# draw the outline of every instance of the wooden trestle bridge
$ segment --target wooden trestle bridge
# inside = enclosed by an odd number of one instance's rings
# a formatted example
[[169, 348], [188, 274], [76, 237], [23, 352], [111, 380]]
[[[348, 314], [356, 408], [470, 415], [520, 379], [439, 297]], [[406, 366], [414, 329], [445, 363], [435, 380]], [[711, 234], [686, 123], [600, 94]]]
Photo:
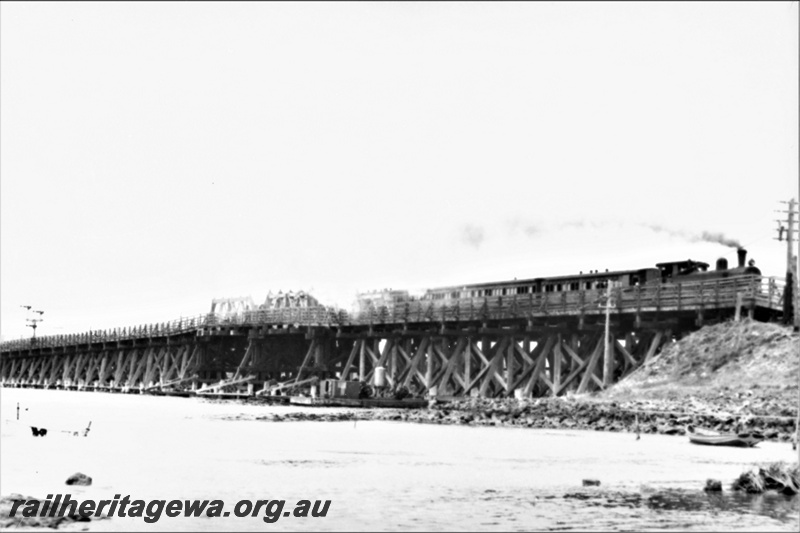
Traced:
[[338, 309], [319, 307], [240, 311], [226, 315], [210, 314], [161, 324], [7, 342], [0, 344], [0, 384], [7, 386], [107, 391], [195, 394], [272, 394], [317, 378], [371, 381], [376, 368], [383, 367], [390, 388], [407, 387], [413, 394], [448, 396], [546, 396], [594, 390], [612, 385], [648, 360], [666, 344], [706, 324], [728, 319], [741, 312], [756, 320], [777, 320], [782, 315], [783, 280], [756, 276], [741, 276], [712, 281], [592, 290], [437, 301], [412, 301], [389, 307], [367, 309], [356, 316]]

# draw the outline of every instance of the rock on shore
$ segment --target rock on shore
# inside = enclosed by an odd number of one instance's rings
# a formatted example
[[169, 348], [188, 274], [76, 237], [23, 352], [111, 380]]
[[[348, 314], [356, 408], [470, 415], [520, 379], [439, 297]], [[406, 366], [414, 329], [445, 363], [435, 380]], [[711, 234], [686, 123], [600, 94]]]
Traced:
[[0, 528], [50, 528], [54, 529], [67, 524], [78, 521], [90, 521], [91, 519], [78, 514], [71, 514], [67, 516], [42, 517], [38, 516], [34, 517], [26, 517], [22, 516], [22, 511], [25, 506], [18, 507], [14, 517], [9, 516], [15, 501], [20, 500], [38, 500], [43, 502], [44, 499], [16, 494], [12, 494], [8, 496], [0, 498]]
[[87, 486], [92, 484], [92, 479], [91, 477], [79, 472], [78, 472], [68, 477], [65, 483], [68, 485], [80, 485]]
[[[325, 408], [259, 416], [254, 419], [273, 422], [310, 421], [344, 421], [377, 420], [437, 424], [557, 429], [575, 429], [624, 432], [650, 434], [685, 435], [687, 425], [714, 429], [724, 432], [733, 431], [744, 419], [725, 412], [710, 412], [702, 406], [693, 406], [678, 402], [609, 402], [587, 397], [542, 398], [529, 400], [472, 398], [435, 403], [427, 409], [356, 409], [331, 411]], [[789, 441], [794, 430], [794, 420], [789, 418], [751, 417], [744, 421], [744, 429], [760, 431], [768, 440]], [[230, 417], [233, 421], [243, 417]]]
[[800, 492], [800, 466], [796, 464], [790, 464], [779, 462], [754, 467], [740, 475], [734, 482], [732, 486], [732, 490], [740, 490], [750, 493], [760, 493], [771, 490], [777, 491], [787, 495], [794, 495]]

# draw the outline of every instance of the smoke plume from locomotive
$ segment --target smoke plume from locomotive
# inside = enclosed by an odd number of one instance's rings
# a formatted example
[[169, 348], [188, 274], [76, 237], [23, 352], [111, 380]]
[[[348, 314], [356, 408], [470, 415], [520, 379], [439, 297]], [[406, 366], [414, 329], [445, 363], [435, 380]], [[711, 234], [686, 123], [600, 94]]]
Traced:
[[728, 238], [724, 234], [717, 232], [716, 233], [704, 231], [701, 235], [700, 240], [722, 244], [726, 246], [734, 247], [742, 251], [742, 246], [736, 239]]
[[701, 241], [715, 243], [734, 248], [742, 248], [741, 244], [738, 240], [728, 237], [720, 232], [703, 231], [700, 233], [695, 233], [683, 230], [673, 229], [655, 224], [648, 224], [645, 226], [654, 231], [666, 233], [669, 235], [686, 239], [692, 242], [697, 242]]

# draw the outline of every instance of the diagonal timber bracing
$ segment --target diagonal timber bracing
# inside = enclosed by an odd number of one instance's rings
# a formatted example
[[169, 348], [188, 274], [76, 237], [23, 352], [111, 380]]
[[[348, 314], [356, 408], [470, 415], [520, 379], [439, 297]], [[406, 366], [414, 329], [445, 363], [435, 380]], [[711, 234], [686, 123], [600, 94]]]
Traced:
[[[360, 380], [372, 384], [378, 367], [384, 368], [388, 389], [406, 388], [416, 396], [539, 397], [588, 392], [604, 387], [604, 327], [587, 314], [581, 317], [551, 317], [541, 321], [520, 307], [504, 306], [507, 319], [490, 321], [432, 322], [345, 327], [303, 326], [272, 328], [235, 326], [158, 336], [148, 329], [145, 337], [102, 341], [24, 349], [0, 357], [0, 381], [3, 385], [121, 392], [210, 393], [234, 390], [251, 394], [287, 389], [286, 384], [312, 383], [316, 379]], [[665, 316], [641, 320], [627, 319], [611, 312], [609, 343], [613, 384], [649, 361], [674, 334], [687, 332], [686, 324]]]

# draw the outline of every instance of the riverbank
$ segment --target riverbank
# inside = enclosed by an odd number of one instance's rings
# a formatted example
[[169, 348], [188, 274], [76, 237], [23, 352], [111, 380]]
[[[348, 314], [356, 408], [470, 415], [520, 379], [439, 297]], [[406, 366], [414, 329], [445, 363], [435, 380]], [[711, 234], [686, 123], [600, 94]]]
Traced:
[[731, 321], [703, 328], [665, 347], [660, 354], [608, 390], [597, 395], [600, 399], [619, 402], [650, 401], [667, 402], [683, 410], [700, 408], [713, 412], [724, 412], [743, 417], [751, 416], [762, 417], [767, 416], [796, 417], [798, 412], [798, 389], [800, 385], [800, 335], [789, 327], [777, 324], [743, 320], [739, 322]]
[[586, 397], [566, 397], [529, 400], [501, 399], [480, 399], [476, 398], [443, 402], [434, 400], [427, 409], [395, 409], [311, 410], [254, 416], [232, 416], [227, 419], [253, 419], [273, 422], [314, 421], [330, 422], [375, 420], [433, 424], [444, 424], [478, 426], [520, 427], [544, 429], [574, 429], [637, 433], [650, 434], [685, 435], [687, 424], [725, 432], [734, 430], [737, 424], [743, 423], [743, 427], [763, 433], [767, 440], [789, 442], [794, 432], [794, 419], [787, 417], [739, 417], [729, 412], [710, 412], [700, 405], [687, 412], [687, 405], [653, 401], [615, 402]]

